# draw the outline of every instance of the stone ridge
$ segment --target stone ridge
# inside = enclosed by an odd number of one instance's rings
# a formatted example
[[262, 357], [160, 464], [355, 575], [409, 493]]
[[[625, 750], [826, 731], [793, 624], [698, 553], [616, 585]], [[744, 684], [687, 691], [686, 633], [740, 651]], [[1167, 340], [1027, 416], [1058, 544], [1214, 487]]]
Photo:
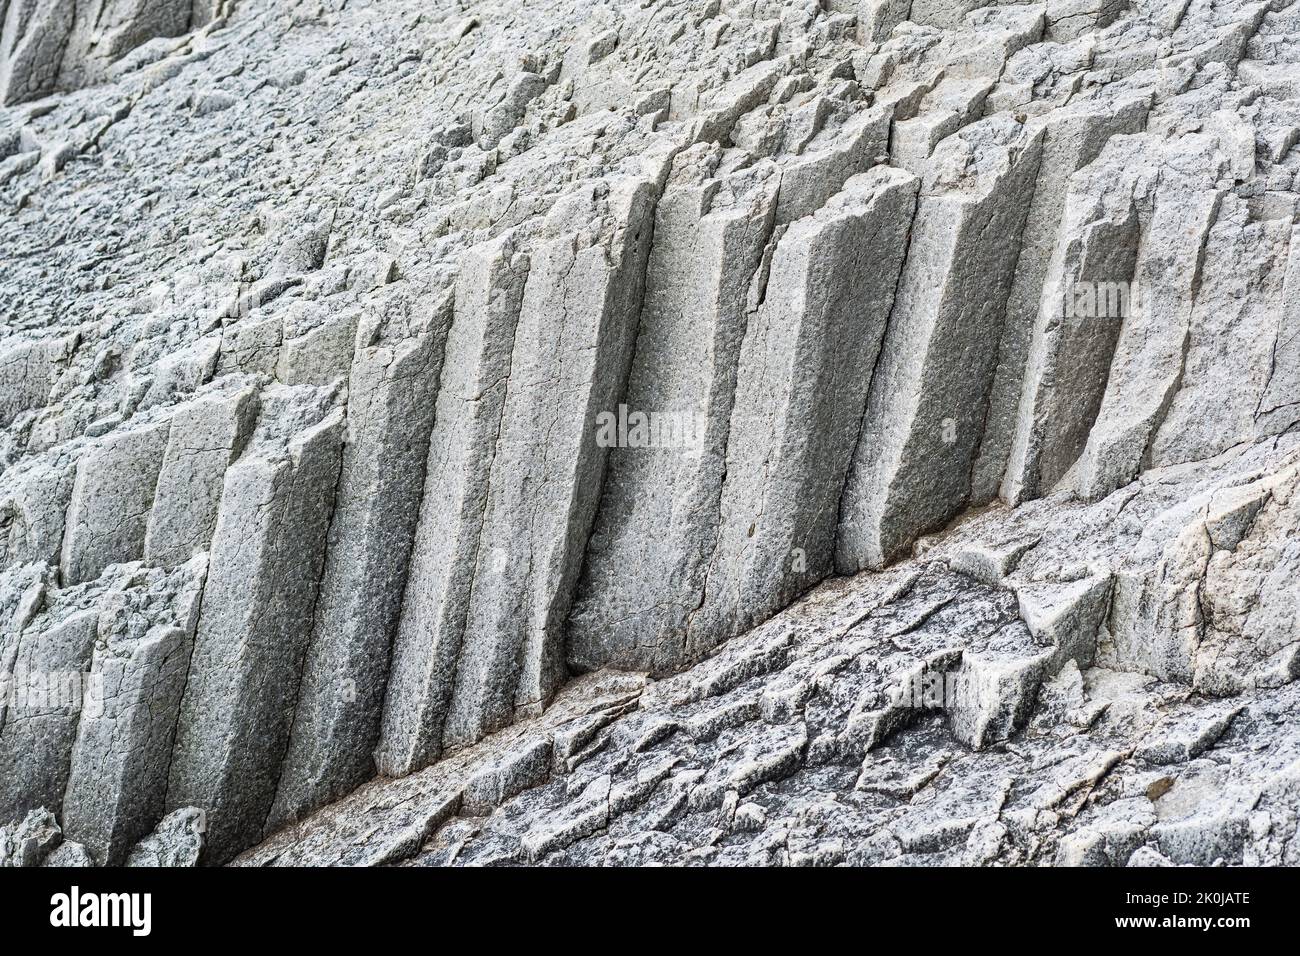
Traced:
[[187, 0], [167, 3], [0, 0], [0, 771], [0, 864], [302, 863], [1123, 864], [1300, 863], [1296, 829], [1300, 438], [1299, 5], [1295, 0], [539, 0]]

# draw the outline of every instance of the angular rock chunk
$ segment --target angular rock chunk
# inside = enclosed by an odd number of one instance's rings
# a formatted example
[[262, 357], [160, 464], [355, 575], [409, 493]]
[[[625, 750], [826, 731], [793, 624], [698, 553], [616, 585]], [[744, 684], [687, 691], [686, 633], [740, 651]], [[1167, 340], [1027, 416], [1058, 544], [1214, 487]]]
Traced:
[[1120, 17], [1129, 7], [1129, 0], [1048, 0], [1046, 14], [1047, 24], [1046, 39], [1053, 42], [1066, 43], [1079, 37], [1091, 30], [1108, 26]]
[[[756, 63], [704, 97], [697, 115], [692, 121], [687, 136], [688, 143], [710, 142], [726, 143], [738, 119], [768, 99], [777, 83], [791, 69], [790, 57], [777, 60]], [[669, 118], [679, 118], [675, 110]]]
[[37, 97], [52, 90], [57, 82], [63, 50], [74, 23], [75, 5], [47, 0], [43, 3], [20, 3], [6, 4], [4, 21], [0, 24], [0, 104], [6, 105]]
[[355, 310], [335, 311], [320, 305], [294, 302], [284, 317], [283, 340], [275, 370], [276, 380], [289, 385], [310, 384], [325, 385], [348, 373], [352, 363], [360, 314]]
[[173, 567], [208, 549], [216, 523], [224, 475], [231, 461], [237, 458], [252, 431], [258, 408], [257, 389], [250, 386], [203, 396], [176, 412], [171, 420], [166, 449], [161, 464], [144, 542], [144, 559], [150, 566]]
[[1230, 489], [1211, 500], [1206, 513], [1205, 532], [1215, 550], [1206, 568], [1202, 585], [1204, 629], [1196, 654], [1193, 686], [1203, 693], [1219, 696], [1282, 686], [1300, 677], [1300, 646], [1296, 640], [1300, 608], [1300, 557], [1296, 545], [1300, 519], [1300, 469], [1292, 467], [1238, 489]]
[[[26, 626], [42, 609], [48, 593], [55, 585], [57, 579], [53, 569], [39, 562], [16, 566], [0, 571], [0, 673], [12, 674], [19, 637]], [[0, 694], [0, 720], [2, 722], [8, 697]]]
[[82, 711], [73, 748], [68, 783], [62, 806], [64, 832], [84, 845], [93, 857], [105, 865], [120, 865], [130, 847], [162, 817], [167, 777], [179, 708], [188, 668], [207, 558], [201, 555], [170, 574], [156, 570], [135, 572], [101, 599], [97, 638], [90, 669], [102, 701], [100, 706]]
[[140, 842], [131, 850], [125, 865], [131, 867], [192, 867], [198, 864], [202, 852], [206, 827], [206, 815], [198, 808], [188, 807], [176, 810], [163, 819], [155, 830]]
[[1015, 588], [1019, 604], [1020, 614], [1030, 631], [1040, 643], [1055, 648], [1055, 654], [1047, 669], [1054, 673], [1072, 659], [1079, 667], [1090, 667], [1094, 661], [1098, 636], [1109, 611], [1113, 582], [1108, 574], [1096, 574], [1072, 582], [1020, 585]]
[[237, 371], [252, 375], [274, 375], [279, 367], [284, 334], [284, 320], [280, 314], [265, 316], [260, 312], [252, 314], [241, 314], [237, 321], [225, 325], [217, 369], [219, 375]]
[[42, 861], [41, 866], [51, 868], [90, 868], [95, 866], [94, 859], [82, 844], [66, 841], [56, 848]]
[[6, 705], [0, 719], [0, 820], [12, 820], [40, 807], [59, 807], [66, 787], [77, 724], [84, 707], [102, 707], [102, 697], [88, 675], [97, 628], [98, 611], [93, 607], [78, 606], [77, 595], [69, 595], [70, 601], [60, 603], [35, 618], [17, 639], [12, 666], [6, 669]]
[[863, 43], [880, 42], [888, 38], [893, 29], [907, 19], [912, 5], [911, 0], [829, 0], [827, 5], [829, 10], [855, 15], [857, 19], [858, 39]]
[[[1209, 459], [1258, 435], [1257, 417], [1276, 366], [1275, 343], [1280, 341], [1279, 318], [1285, 314], [1284, 285], [1292, 226], [1291, 211], [1278, 218], [1268, 217], [1238, 196], [1228, 194], [1218, 208], [1216, 219], [1206, 238], [1201, 274], [1189, 323], [1187, 347], [1178, 388], [1150, 442], [1145, 468]], [[1292, 393], [1291, 401], [1300, 401], [1300, 393]]]
[[60, 848], [62, 836], [59, 826], [54, 816], [48, 809], [40, 808], [31, 811], [20, 820], [0, 826], [0, 868], [22, 868], [39, 866]]
[[75, 480], [75, 462], [70, 455], [58, 454], [51, 459], [35, 459], [6, 469], [0, 479], [0, 569], [31, 562], [39, 562], [57, 566], [65, 531], [66, 515]]
[[984, 4], [979, 0], [912, 0], [907, 18], [917, 24], [944, 29], [955, 29], [966, 15]]
[[108, 0], [91, 8], [56, 0], [15, 0], [0, 23], [0, 104], [18, 103], [62, 89], [74, 89], [106, 79], [110, 64], [150, 38], [179, 36], [210, 18], [209, 0]]
[[143, 555], [150, 512], [169, 434], [169, 424], [163, 421], [108, 436], [79, 459], [69, 507], [61, 560], [61, 571], [65, 585], [94, 580], [109, 565], [139, 560]]
[[888, 151], [893, 108], [876, 108], [851, 114], [841, 122], [821, 131], [800, 150], [800, 155], [783, 163], [776, 213], [776, 223], [783, 225], [814, 213], [843, 188], [849, 178], [870, 168]]
[[920, 175], [924, 173], [937, 146], [947, 137], [954, 134], [980, 116], [987, 98], [995, 84], [987, 78], [944, 77], [934, 89], [925, 94], [915, 116], [894, 123], [891, 145], [891, 159], [894, 164]]
[[57, 368], [55, 362], [66, 356], [71, 340], [66, 337], [60, 339], [29, 339], [15, 338], [5, 342], [0, 349], [0, 426], [8, 426], [19, 413], [42, 407], [49, 399]]

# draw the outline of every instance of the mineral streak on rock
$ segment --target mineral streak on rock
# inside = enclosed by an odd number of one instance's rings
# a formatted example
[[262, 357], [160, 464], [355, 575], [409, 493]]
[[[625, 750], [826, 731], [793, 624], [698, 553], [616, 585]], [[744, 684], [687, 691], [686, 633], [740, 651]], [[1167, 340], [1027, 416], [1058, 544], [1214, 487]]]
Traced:
[[1300, 502], [1300, 4], [1291, 0], [473, 0], [0, 1], [0, 865], [393, 864], [1298, 864]]

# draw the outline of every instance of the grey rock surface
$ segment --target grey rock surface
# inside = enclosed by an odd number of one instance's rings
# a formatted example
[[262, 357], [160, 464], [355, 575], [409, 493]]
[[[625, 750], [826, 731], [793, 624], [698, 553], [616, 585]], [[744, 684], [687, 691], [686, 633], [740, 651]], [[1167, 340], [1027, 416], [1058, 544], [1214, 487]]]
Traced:
[[528, 0], [0, 0], [0, 865], [389, 864], [1153, 865], [1300, 863], [1300, 498], [1300, 4], [1292, 0]]
[[198, 864], [203, 844], [206, 822], [204, 813], [196, 808], [182, 808], [170, 813], [160, 821], [155, 831], [136, 844], [125, 861], [127, 867], [192, 867]]

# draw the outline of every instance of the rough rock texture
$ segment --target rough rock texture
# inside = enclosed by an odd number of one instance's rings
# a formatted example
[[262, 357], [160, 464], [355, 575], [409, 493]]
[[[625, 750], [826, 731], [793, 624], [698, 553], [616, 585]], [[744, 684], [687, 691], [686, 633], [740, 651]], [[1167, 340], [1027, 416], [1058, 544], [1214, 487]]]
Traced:
[[1300, 186], [1300, 3], [1295, 0], [288, 0], [0, 0], [0, 864], [1063, 864], [1300, 863]]

